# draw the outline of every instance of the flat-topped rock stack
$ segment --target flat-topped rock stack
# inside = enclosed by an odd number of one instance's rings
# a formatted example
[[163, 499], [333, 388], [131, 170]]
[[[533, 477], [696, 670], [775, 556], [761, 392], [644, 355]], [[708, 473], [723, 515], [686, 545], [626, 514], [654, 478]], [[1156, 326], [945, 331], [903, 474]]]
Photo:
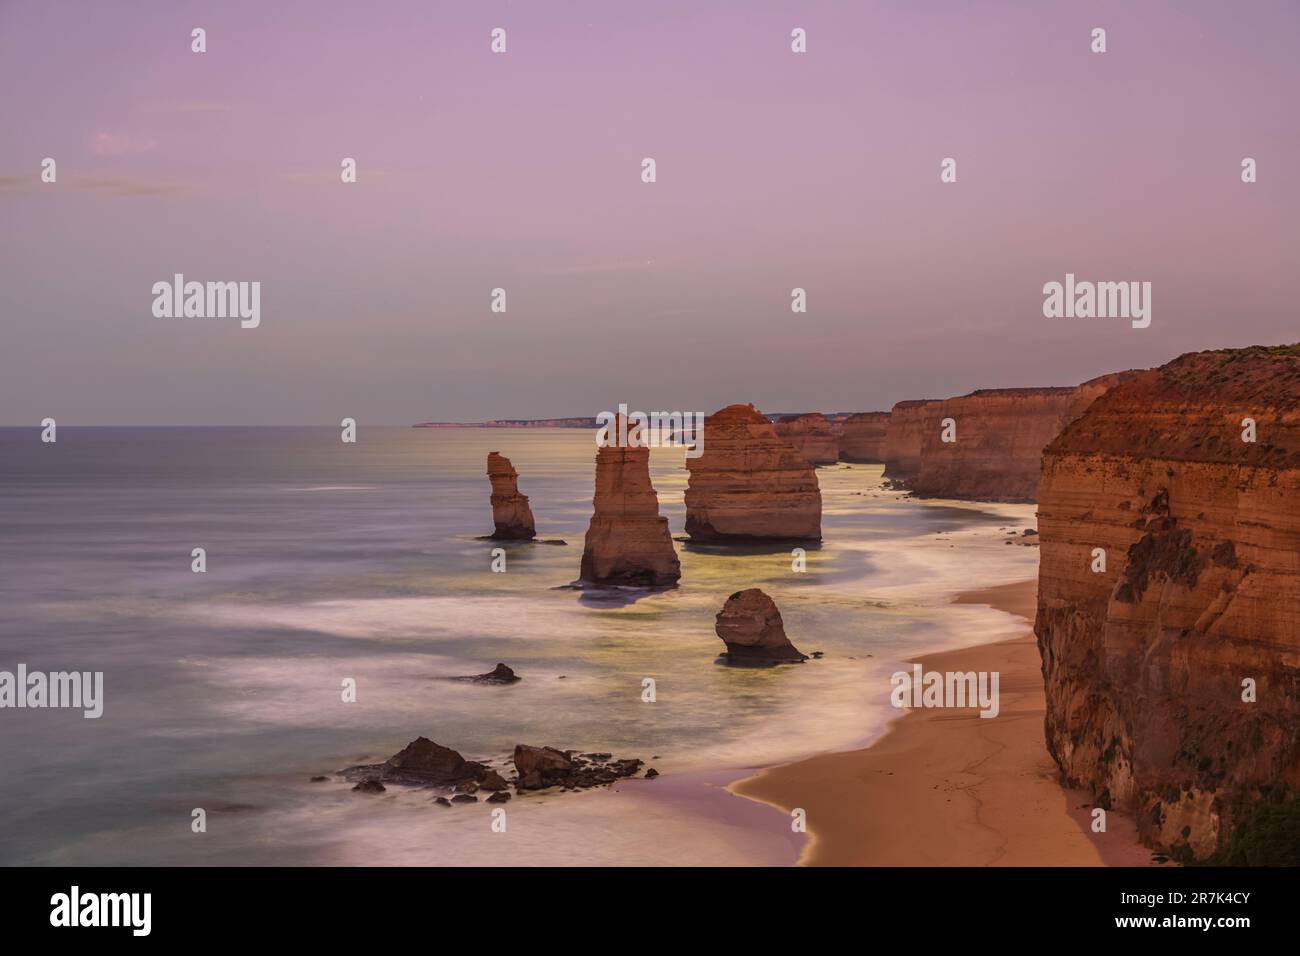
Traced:
[[706, 418], [704, 426], [704, 449], [700, 457], [686, 461], [689, 477], [685, 493], [687, 533], [694, 542], [740, 542], [758, 540], [821, 540], [821, 494], [815, 470], [785, 440], [778, 436], [771, 423], [752, 405], [735, 403]]

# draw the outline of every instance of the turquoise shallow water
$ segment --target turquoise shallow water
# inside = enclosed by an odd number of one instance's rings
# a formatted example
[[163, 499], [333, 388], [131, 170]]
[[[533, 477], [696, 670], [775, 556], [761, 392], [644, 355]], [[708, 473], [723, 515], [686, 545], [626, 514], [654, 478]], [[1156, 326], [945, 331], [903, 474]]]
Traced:
[[[990, 639], [1008, 628], [1004, 615], [983, 608], [947, 605], [951, 592], [1032, 576], [1037, 552], [1003, 544], [1007, 530], [1032, 524], [1032, 507], [923, 503], [880, 489], [880, 466], [823, 467], [824, 545], [809, 551], [806, 574], [792, 573], [789, 550], [742, 553], [677, 544], [684, 578], [677, 590], [606, 602], [560, 587], [576, 577], [590, 505], [595, 447], [591, 432], [572, 430], [438, 430], [363, 427], [354, 446], [327, 428], [60, 428], [58, 444], [42, 445], [36, 429], [0, 429], [0, 670], [103, 670], [105, 715], [94, 721], [68, 711], [0, 710], [0, 862], [133, 863], [748, 862], [752, 808], [696, 813], [681, 803], [650, 798], [647, 783], [620, 794], [572, 794], [512, 801], [508, 835], [489, 830], [485, 807], [441, 811], [420, 791], [364, 797], [341, 783], [307, 784], [309, 775], [384, 758], [421, 733], [477, 759], [500, 760], [520, 741], [652, 759], [671, 794], [673, 782], [863, 742], [884, 723], [892, 663], [919, 650]], [[712, 619], [730, 592], [759, 585], [776, 599], [793, 642], [826, 657], [799, 666], [757, 671], [720, 666]], [[486, 454], [494, 449], [513, 459], [543, 538], [563, 538], [568, 545], [509, 545], [506, 574], [492, 573]], [[654, 450], [651, 474], [674, 535], [682, 534], [685, 472], [679, 450]], [[525, 678], [511, 687], [483, 687], [445, 679], [487, 671], [501, 660]], [[207, 549], [208, 573], [190, 572], [191, 548]], [[209, 811], [208, 833], [189, 830], [194, 807]], [[356, 703], [340, 700], [344, 678], [357, 681]], [[656, 702], [642, 702], [643, 679], [656, 681]]]

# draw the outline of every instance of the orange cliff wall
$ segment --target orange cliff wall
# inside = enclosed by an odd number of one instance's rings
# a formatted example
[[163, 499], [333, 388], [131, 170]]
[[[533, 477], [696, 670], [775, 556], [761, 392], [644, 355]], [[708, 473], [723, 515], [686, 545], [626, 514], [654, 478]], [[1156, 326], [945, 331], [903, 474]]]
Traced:
[[[1044, 455], [1039, 504], [1041, 555], [1036, 629], [1046, 685], [1048, 746], [1068, 783], [1090, 789], [1100, 804], [1134, 812], [1143, 841], [1184, 860], [1204, 858], [1220, 846], [1252, 805], [1300, 795], [1300, 347], [1192, 353], [1113, 388], [1049, 445]], [[1258, 443], [1242, 442], [1242, 421], [1256, 419]], [[1255, 681], [1257, 702], [1243, 701], [1245, 679]], [[1093, 573], [1094, 548], [1105, 551], [1105, 570]]]
[[906, 485], [914, 479], [920, 470], [922, 438], [927, 415], [931, 406], [939, 404], [937, 400], [910, 400], [897, 403], [892, 407], [886, 433], [884, 449], [884, 477], [899, 485]]
[[[1065, 426], [1084, 412], [1093, 401], [1113, 386], [1135, 375], [1133, 371], [1102, 376], [1075, 387], [985, 389], [926, 407], [922, 432], [919, 470], [910, 485], [919, 496], [1022, 502], [1036, 501], [1043, 449]], [[955, 425], [955, 442], [943, 442], [943, 420], [951, 417]]]
[[838, 460], [839, 452], [838, 440], [827, 417], [819, 412], [781, 417], [774, 424], [774, 431], [795, 449], [807, 463], [814, 466], [833, 463]]
[[867, 412], [851, 415], [842, 423], [839, 438], [839, 460], [849, 462], [880, 463], [885, 461], [886, 434], [890, 418], [890, 412]]

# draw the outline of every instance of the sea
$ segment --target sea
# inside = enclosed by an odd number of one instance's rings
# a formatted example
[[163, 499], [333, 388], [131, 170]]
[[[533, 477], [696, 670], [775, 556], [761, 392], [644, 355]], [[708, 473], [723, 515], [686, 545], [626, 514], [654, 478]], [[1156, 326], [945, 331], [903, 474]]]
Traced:
[[[807, 548], [802, 572], [790, 546], [704, 547], [683, 540], [686, 473], [682, 449], [652, 449], [651, 476], [682, 564], [681, 586], [667, 591], [572, 589], [592, 508], [595, 432], [579, 429], [443, 429], [361, 426], [352, 444], [327, 427], [60, 427], [52, 444], [35, 428], [0, 428], [0, 670], [103, 672], [103, 715], [95, 720], [74, 709], [0, 709], [0, 865], [732, 865], [792, 863], [804, 840], [786, 812], [730, 793], [725, 785], [760, 769], [811, 754], [867, 746], [898, 713], [889, 704], [890, 675], [915, 654], [1000, 639], [1022, 628], [1011, 616], [983, 605], [952, 605], [955, 593], [1034, 577], [1038, 550], [1017, 540], [1034, 522], [1034, 506], [917, 500], [883, 486], [881, 465], [839, 464], [820, 468], [824, 541]], [[385, 759], [420, 735], [506, 770], [517, 742], [642, 759], [661, 775], [591, 791], [526, 793], [504, 804], [438, 806], [429, 790], [391, 786], [382, 794], [358, 793], [339, 770]], [[730, 593], [759, 586], [776, 601], [792, 643], [815, 660], [769, 668], [728, 667], [713, 622]], [[536, 518], [538, 543], [495, 543], [485, 459], [492, 450], [511, 458]], [[506, 687], [455, 680], [489, 671], [502, 661], [523, 679]], [[206, 554], [206, 572], [191, 570], [196, 547]], [[493, 571], [495, 548], [504, 549], [504, 571]]]

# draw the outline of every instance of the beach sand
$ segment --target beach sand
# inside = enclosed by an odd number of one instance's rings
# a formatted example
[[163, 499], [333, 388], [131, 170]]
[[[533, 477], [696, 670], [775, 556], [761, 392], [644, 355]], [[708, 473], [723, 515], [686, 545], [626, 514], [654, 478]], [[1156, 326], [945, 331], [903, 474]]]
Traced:
[[1088, 795], [1062, 788], [1044, 742], [1044, 696], [1038, 652], [1030, 624], [1036, 608], [1036, 580], [959, 594], [955, 602], [985, 604], [1023, 618], [1026, 634], [1016, 639], [918, 657], [927, 671], [1000, 671], [1000, 712], [996, 718], [982, 719], [975, 709], [912, 710], [893, 722], [882, 738], [868, 749], [822, 755], [765, 771], [730, 785], [733, 792], [783, 809], [804, 808], [809, 837], [799, 861], [807, 865], [897, 866], [954, 865], [1042, 866], [1151, 865], [1152, 852], [1138, 844], [1133, 819], [1114, 811], [1108, 813], [1106, 833], [1092, 833]]

